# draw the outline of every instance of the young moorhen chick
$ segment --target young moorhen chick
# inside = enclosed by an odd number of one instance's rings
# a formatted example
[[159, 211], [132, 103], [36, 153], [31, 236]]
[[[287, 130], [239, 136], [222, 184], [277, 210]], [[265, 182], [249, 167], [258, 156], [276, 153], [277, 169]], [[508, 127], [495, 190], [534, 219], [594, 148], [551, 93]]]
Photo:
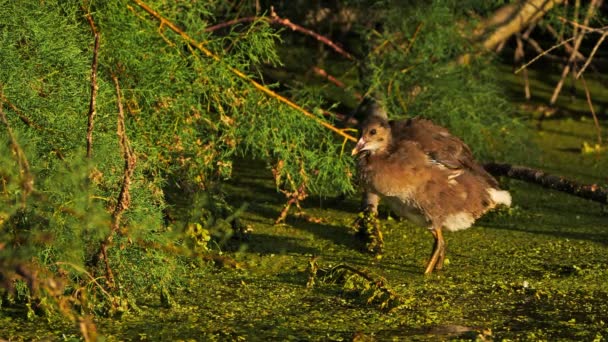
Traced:
[[404, 121], [390, 122], [383, 116], [372, 115], [362, 123], [360, 139], [351, 154], [359, 154], [358, 167], [360, 181], [365, 193], [365, 203], [375, 214], [379, 199], [383, 198], [395, 213], [417, 224], [428, 226], [434, 236], [435, 242], [431, 257], [426, 267], [425, 274], [429, 274], [435, 269], [441, 269], [445, 256], [445, 243], [442, 230], [454, 231], [469, 228], [478, 218], [498, 204], [510, 205], [511, 197], [509, 193], [498, 188], [496, 180], [475, 162], [467, 145], [443, 128], [423, 119], [412, 119]]

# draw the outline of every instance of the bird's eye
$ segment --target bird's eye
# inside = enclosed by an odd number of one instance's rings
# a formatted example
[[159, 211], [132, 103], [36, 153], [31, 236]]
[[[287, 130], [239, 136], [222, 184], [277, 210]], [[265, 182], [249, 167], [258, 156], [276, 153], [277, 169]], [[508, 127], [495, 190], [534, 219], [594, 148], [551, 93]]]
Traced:
[[373, 130], [370, 130], [369, 134], [371, 135], [375, 135], [377, 133], [376, 129], [371, 129]]

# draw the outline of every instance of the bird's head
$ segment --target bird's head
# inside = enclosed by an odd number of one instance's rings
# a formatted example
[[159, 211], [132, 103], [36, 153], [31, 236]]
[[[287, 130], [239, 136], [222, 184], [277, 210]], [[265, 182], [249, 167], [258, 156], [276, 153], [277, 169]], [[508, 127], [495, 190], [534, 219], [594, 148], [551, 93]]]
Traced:
[[360, 130], [361, 135], [356, 145], [351, 154], [354, 155], [358, 154], [364, 151], [368, 151], [372, 154], [379, 151], [385, 150], [389, 145], [391, 141], [391, 131], [390, 126], [387, 120], [379, 117], [374, 116], [364, 121]]

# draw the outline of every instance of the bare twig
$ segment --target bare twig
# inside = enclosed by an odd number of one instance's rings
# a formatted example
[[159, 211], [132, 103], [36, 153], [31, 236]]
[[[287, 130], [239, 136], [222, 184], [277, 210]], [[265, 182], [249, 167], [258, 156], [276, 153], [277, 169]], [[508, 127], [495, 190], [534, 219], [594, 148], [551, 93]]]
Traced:
[[[563, 39], [562, 35], [559, 34], [552, 25], [548, 24], [546, 25], [545, 26], [546, 30], [558, 41], [562, 41]], [[573, 49], [572, 45], [569, 43], [567, 43], [563, 45], [565, 49], [568, 54], [572, 54], [574, 52]], [[575, 53], [577, 61], [579, 60], [583, 60], [586, 58], [585, 57], [580, 51], [576, 51]]]
[[416, 40], [422, 28], [423, 24], [423, 22], [422, 22], [418, 24], [413, 34], [408, 43], [408, 45], [404, 52], [404, 56], [406, 56], [408, 54]]
[[[227, 68], [237, 76], [253, 85], [256, 89], [298, 111], [304, 115], [312, 119], [324, 127], [340, 135], [346, 139], [351, 141], [356, 142], [356, 138], [344, 132], [344, 130], [337, 128], [316, 116], [290, 100], [282, 96], [252, 79], [239, 70], [233, 67], [227, 66]], [[216, 61], [221, 61], [220, 57], [204, 47], [202, 43], [196, 41], [170, 21], [165, 18], [148, 6], [147, 4], [140, 0], [133, 0], [135, 3], [148, 13], [179, 35], [186, 41], [194, 46], [208, 57]]]
[[572, 37], [559, 43], [546, 50], [540, 54], [538, 55], [527, 63], [515, 71], [515, 74], [519, 73], [520, 71], [533, 63], [542, 57], [546, 54], [547, 54], [551, 51], [558, 48], [563, 45], [575, 39], [575, 37]]
[[266, 21], [272, 24], [278, 24], [289, 28], [293, 31], [299, 32], [312, 37], [328, 46], [341, 55], [350, 60], [354, 60], [353, 56], [328, 38], [306, 28], [292, 22], [289, 19], [280, 17], [272, 10], [270, 17], [260, 17], [256, 16], [240, 18], [217, 24], [206, 28], [204, 32], [212, 32], [222, 28], [245, 22]]
[[[344, 89], [347, 87], [346, 86], [343, 82], [336, 78], [332, 75], [328, 74], [324, 69], [314, 66], [313, 65], [312, 70], [315, 74], [320, 76], [326, 79], [331, 83], [340, 88]], [[363, 97], [360, 93], [356, 92], [353, 94], [360, 102], [363, 98]]]
[[[519, 63], [525, 56], [523, 45], [522, 36], [521, 34], [517, 33], [516, 38], [517, 47], [514, 53], [514, 62]], [[526, 100], [529, 100], [531, 97], [527, 68], [523, 68], [524, 91]]]
[[598, 33], [603, 33], [607, 31], [608, 31], [608, 26], [604, 26], [600, 28], [594, 28], [587, 25], [589, 24], [581, 24], [575, 21], [569, 20], [565, 18], [560, 16], [561, 17], [557, 17], [557, 19], [563, 22], [568, 23], [575, 27], [575, 28], [579, 28], [589, 32]]
[[96, 113], [96, 101], [98, 89], [97, 79], [98, 59], [98, 54], [100, 42], [100, 34], [97, 30], [91, 14], [87, 13], [86, 17], [88, 21], [94, 36], [94, 41], [93, 58], [91, 70], [91, 96], [88, 115], [87, 136], [86, 134], [87, 150], [86, 154], [87, 158], [91, 158], [92, 154], [93, 132], [94, 124], [94, 120]]
[[56, 264], [55, 265], [61, 266], [63, 265], [72, 267], [72, 268], [81, 273], [86, 275], [97, 288], [110, 300], [112, 299], [112, 295], [105, 290], [99, 283], [96, 278], [95, 278], [84, 268], [78, 265], [69, 262], [65, 262], [59, 261], [54, 263]]
[[597, 135], [598, 140], [598, 144], [601, 145], [602, 143], [601, 129], [599, 123], [598, 119], [593, 106], [591, 96], [585, 79], [584, 76], [581, 79], [582, 81], [586, 96], [589, 107], [593, 117]]
[[536, 52], [538, 54], [543, 54], [543, 57], [547, 58], [554, 61], [566, 61], [567, 59], [559, 57], [555, 55], [548, 53], [542, 53], [544, 52], [540, 44], [534, 39], [530, 37], [528, 37], [522, 36], [522, 39], [528, 43]]
[[603, 42], [608, 34], [608, 30], [602, 34], [602, 35], [598, 40], [592, 51], [581, 69], [577, 74], [576, 76], [577, 80], [580, 77], [587, 67], [591, 62], [597, 51], [599, 47]]

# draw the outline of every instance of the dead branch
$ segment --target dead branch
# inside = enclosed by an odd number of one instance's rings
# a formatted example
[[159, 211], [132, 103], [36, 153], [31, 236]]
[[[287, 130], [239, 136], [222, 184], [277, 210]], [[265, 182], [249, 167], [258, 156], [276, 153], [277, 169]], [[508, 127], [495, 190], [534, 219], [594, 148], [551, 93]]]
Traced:
[[563, 177], [551, 175], [544, 172], [544, 171], [527, 167], [501, 163], [488, 163], [483, 166], [488, 172], [495, 176], [504, 176], [540, 185], [547, 188], [567, 193], [576, 196], [604, 204], [608, 204], [608, 189], [600, 187], [596, 184], [589, 185], [585, 184], [580, 184], [574, 181], [566, 179]]
[[482, 40], [482, 45], [488, 50], [492, 50], [497, 47], [500, 43], [534, 22], [535, 22], [556, 5], [563, 3], [563, 0], [529, 0], [518, 3], [512, 3], [504, 6], [497, 10], [494, 15], [483, 24], [476, 36]]
[[293, 31], [298, 32], [313, 37], [318, 41], [328, 46], [341, 55], [350, 60], [354, 60], [354, 57], [328, 38], [313, 31], [292, 22], [288, 19], [279, 17], [272, 8], [270, 17], [260, 17], [256, 16], [240, 18], [217, 24], [206, 28], [204, 32], [212, 32], [222, 28], [245, 22], [265, 21], [269, 23], [284, 26], [289, 28]]
[[[356, 142], [356, 138], [344, 132], [344, 130], [337, 128], [316, 116], [290, 100], [282, 96], [254, 80], [239, 70], [233, 67], [228, 66], [226, 67], [238, 77], [249, 83], [262, 92], [296, 110], [315, 121], [324, 127], [340, 135], [346, 139], [351, 141]], [[161, 26], [165, 25], [180, 36], [186, 41], [196, 48], [208, 57], [216, 61], [221, 61], [220, 57], [204, 47], [202, 43], [198, 42], [192, 38], [177, 26], [154, 10], [141, 0], [132, 0], [141, 8], [156, 19], [160, 21]]]
[[87, 146], [87, 150], [86, 154], [87, 158], [91, 158], [92, 154], [93, 132], [94, 124], [94, 120], [96, 113], [96, 101], [98, 89], [97, 79], [98, 59], [98, 54], [100, 42], [100, 34], [97, 30], [91, 14], [87, 13], [86, 17], [94, 37], [94, 41], [93, 58], [91, 70], [91, 95], [88, 115], [87, 136], [86, 134]]
[[34, 185], [34, 178], [31, 173], [29, 163], [26, 156], [18, 142], [13, 132], [6, 116], [3, 109], [3, 101], [0, 101], [0, 120], [5, 124], [10, 141], [10, 145], [20, 169], [22, 194], [22, 206], [25, 207], [26, 198], [33, 191]]
[[[523, 45], [523, 35], [517, 32], [516, 37], [517, 49], [516, 47], [514, 54], [514, 62], [519, 63], [525, 56]], [[524, 91], [526, 100], [531, 100], [531, 95], [527, 68], [523, 68]]]
[[[574, 44], [573, 51], [571, 54], [567, 64], [565, 65], [561, 75], [560, 79], [555, 88], [552, 96], [550, 100], [550, 104], [553, 105], [555, 104], [563, 86], [566, 77], [570, 71], [573, 64], [576, 58], [576, 53], [579, 49], [586, 31], [582, 30], [575, 35], [576, 38]], [[583, 21], [583, 26], [588, 26], [590, 20], [601, 3], [601, 0], [592, 0], [588, 8], [587, 12]]]
[[308, 197], [306, 189], [305, 183], [302, 183], [295, 191], [291, 192], [285, 191], [286, 190], [281, 190], [285, 195], [288, 199], [288, 200], [278, 217], [275, 221], [275, 225], [284, 222], [291, 206], [295, 204], [298, 209], [299, 213], [302, 213], [303, 211], [299, 203]]
[[124, 113], [119, 82], [116, 74], [111, 76], [115, 86], [117, 97], [118, 114], [117, 119], [117, 132], [120, 147], [124, 160], [124, 169], [122, 185], [117, 199], [117, 203], [112, 213], [111, 228], [110, 232], [101, 245], [100, 258], [104, 260], [108, 284], [112, 289], [115, 285], [114, 277], [110, 267], [107, 252], [108, 246], [112, 243], [114, 235], [118, 232], [123, 213], [127, 210], [130, 204], [130, 192], [131, 178], [135, 168], [136, 158], [132, 150], [126, 133]]
[[[316, 66], [313, 66], [312, 69], [313, 73], [319, 76], [324, 78], [331, 83], [340, 88], [345, 89], [346, 85], [341, 81], [332, 75], [327, 73], [325, 70]], [[353, 94], [357, 100], [362, 101], [363, 97], [360, 93], [356, 92]]]

